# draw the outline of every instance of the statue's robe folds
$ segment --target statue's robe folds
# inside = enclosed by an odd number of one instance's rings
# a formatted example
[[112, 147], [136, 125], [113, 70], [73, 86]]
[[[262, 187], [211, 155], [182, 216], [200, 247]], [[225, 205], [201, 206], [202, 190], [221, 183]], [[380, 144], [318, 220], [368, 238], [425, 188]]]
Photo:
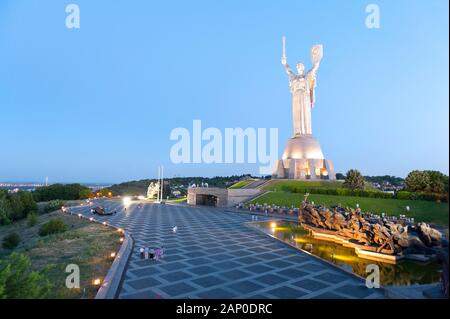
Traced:
[[295, 74], [286, 64], [286, 71], [288, 72], [290, 89], [292, 96], [292, 106], [293, 118], [294, 136], [308, 134], [312, 134], [312, 120], [311, 113], [314, 103], [313, 98], [314, 100], [315, 70], [312, 70], [305, 74], [299, 75]]

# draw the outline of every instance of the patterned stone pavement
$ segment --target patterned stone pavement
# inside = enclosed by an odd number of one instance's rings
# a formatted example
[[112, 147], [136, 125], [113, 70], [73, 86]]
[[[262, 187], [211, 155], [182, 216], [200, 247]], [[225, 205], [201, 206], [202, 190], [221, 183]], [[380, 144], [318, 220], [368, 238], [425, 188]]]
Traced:
[[[145, 204], [141, 209], [134, 203], [124, 212], [121, 202], [110, 200], [98, 200], [95, 205], [101, 205], [119, 211], [115, 216], [104, 216], [96, 218], [127, 230], [131, 233], [135, 241], [134, 250], [129, 262], [118, 298], [188, 298], [192, 299], [221, 298], [281, 298], [285, 299], [304, 298], [383, 298], [383, 291], [366, 288], [362, 281], [298, 250], [276, 240], [245, 225], [252, 217], [246, 214], [227, 212], [223, 209], [174, 205]], [[139, 256], [139, 248], [145, 246], [152, 248], [165, 246], [165, 257], [158, 261], [142, 260]], [[91, 216], [90, 207], [72, 207], [72, 212]], [[177, 234], [172, 231], [172, 226], [178, 226]]]

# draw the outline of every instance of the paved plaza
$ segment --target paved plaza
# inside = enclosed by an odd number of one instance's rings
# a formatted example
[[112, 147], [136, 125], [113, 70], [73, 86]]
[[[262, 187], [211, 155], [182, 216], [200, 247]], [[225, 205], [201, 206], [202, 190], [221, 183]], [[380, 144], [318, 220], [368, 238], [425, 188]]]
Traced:
[[[124, 276], [118, 298], [187, 298], [191, 299], [224, 298], [383, 298], [383, 291], [366, 288], [362, 281], [321, 261], [249, 227], [244, 223], [252, 221], [249, 214], [228, 212], [223, 209], [204, 207], [190, 207], [179, 205], [165, 205], [146, 203], [141, 209], [134, 203], [125, 212], [120, 201], [101, 200], [94, 203], [119, 211], [115, 216], [101, 216], [96, 218], [127, 230], [131, 233], [135, 241], [134, 249]], [[165, 247], [165, 257], [158, 261], [142, 260], [139, 255], [139, 248], [144, 247], [156, 248], [161, 246]], [[71, 212], [78, 213], [91, 217], [90, 207], [73, 207]], [[178, 226], [177, 234], [172, 231], [173, 226]]]

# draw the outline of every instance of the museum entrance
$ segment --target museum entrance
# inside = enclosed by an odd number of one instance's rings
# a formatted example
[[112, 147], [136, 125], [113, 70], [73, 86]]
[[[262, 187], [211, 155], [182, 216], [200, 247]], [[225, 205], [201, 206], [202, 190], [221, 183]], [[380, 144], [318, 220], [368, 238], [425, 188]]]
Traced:
[[201, 194], [197, 194], [196, 197], [196, 205], [215, 206], [217, 206], [217, 201], [218, 197], [213, 195]]

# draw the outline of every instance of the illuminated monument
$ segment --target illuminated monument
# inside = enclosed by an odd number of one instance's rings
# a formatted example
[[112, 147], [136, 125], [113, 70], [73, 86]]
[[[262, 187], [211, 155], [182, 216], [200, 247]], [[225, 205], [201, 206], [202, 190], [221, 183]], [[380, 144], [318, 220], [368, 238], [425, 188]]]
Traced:
[[297, 63], [297, 75], [293, 72], [287, 63], [285, 51], [285, 39], [283, 36], [283, 55], [281, 61], [288, 75], [290, 90], [292, 94], [292, 101], [293, 123], [294, 134], [287, 142], [282, 158], [276, 162], [273, 172], [273, 178], [300, 179], [305, 179], [318, 180], [322, 179], [335, 180], [335, 173], [331, 161], [324, 158], [319, 142], [312, 135], [311, 111], [314, 106], [315, 100], [316, 73], [323, 55], [323, 50], [322, 45], [316, 45], [311, 48], [311, 57], [313, 65], [312, 69], [305, 73], [303, 63]]

